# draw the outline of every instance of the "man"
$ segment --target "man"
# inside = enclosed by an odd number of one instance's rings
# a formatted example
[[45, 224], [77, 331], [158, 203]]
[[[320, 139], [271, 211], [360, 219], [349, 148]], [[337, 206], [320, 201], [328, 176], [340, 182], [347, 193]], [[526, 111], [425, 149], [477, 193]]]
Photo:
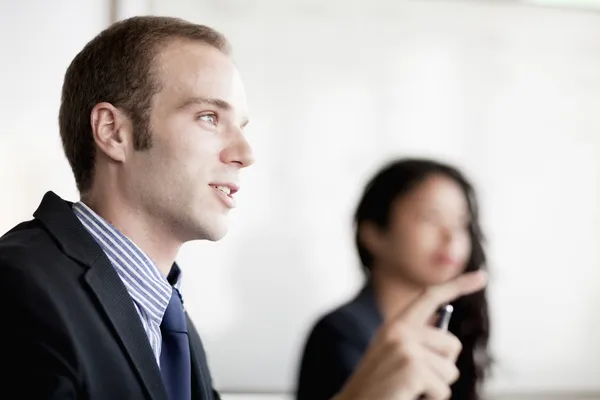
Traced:
[[[249, 120], [244, 90], [239, 74], [229, 56], [227, 39], [212, 29], [167, 17], [135, 17], [112, 25], [87, 44], [70, 65], [65, 76], [59, 120], [62, 143], [80, 193], [80, 202], [71, 203], [48, 191], [31, 220], [17, 226], [0, 238], [0, 298], [4, 322], [1, 335], [2, 388], [17, 392], [12, 398], [35, 399], [152, 399], [161, 400], [216, 399], [202, 343], [191, 321], [184, 313], [178, 289], [180, 275], [175, 259], [181, 244], [193, 240], [219, 240], [227, 233], [227, 212], [235, 206], [234, 194], [239, 190], [239, 170], [252, 164], [252, 153], [242, 131]], [[424, 392], [434, 399], [446, 397], [448, 385], [457, 376], [454, 360], [461, 346], [453, 336], [426, 327], [425, 321], [440, 303], [483, 287], [482, 276], [467, 276], [429, 291], [395, 321], [382, 329], [354, 376], [339, 396], [341, 400], [380, 399], [412, 399]]]

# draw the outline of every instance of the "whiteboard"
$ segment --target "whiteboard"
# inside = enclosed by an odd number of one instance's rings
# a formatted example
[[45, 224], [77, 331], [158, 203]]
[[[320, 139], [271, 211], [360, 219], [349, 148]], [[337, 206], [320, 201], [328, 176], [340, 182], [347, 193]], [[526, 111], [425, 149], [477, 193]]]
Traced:
[[[599, 390], [600, 342], [595, 337], [600, 325], [600, 302], [595, 290], [600, 283], [598, 188], [600, 145], [600, 52], [600, 15], [504, 3], [384, 0], [366, 5], [359, 1], [205, 0], [154, 0], [151, 13], [183, 17], [222, 30], [233, 42], [236, 59], [246, 83], [253, 120], [247, 130], [258, 160], [244, 175], [230, 234], [220, 243], [192, 243], [185, 246], [179, 258], [185, 274], [183, 290], [188, 308], [204, 340], [216, 385], [225, 392], [288, 392], [293, 390], [300, 351], [310, 326], [320, 314], [351, 297], [363, 281], [352, 243], [351, 216], [365, 181], [385, 160], [402, 155], [431, 155], [459, 165], [474, 181], [480, 194], [492, 268], [491, 296], [494, 352], [498, 363], [490, 391]], [[32, 136], [2, 135], [0, 149], [0, 172], [18, 165], [31, 179], [26, 181], [4, 171], [2, 183], [6, 193], [17, 192], [21, 195], [3, 199], [0, 218], [3, 230], [18, 219], [27, 218], [45, 189], [56, 189], [60, 195], [74, 196], [75, 190], [56, 138], [31, 141]], [[26, 123], [5, 112], [2, 119], [16, 129]]]

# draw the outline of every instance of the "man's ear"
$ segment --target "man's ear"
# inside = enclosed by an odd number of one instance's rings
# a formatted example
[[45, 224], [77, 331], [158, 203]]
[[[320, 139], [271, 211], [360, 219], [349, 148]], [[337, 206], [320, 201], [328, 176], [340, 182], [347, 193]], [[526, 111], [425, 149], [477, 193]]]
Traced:
[[91, 124], [94, 141], [99, 151], [111, 159], [118, 162], [124, 162], [127, 156], [129, 147], [132, 139], [132, 124], [130, 120], [126, 115], [111, 104], [106, 102], [96, 104], [91, 112]]
[[359, 229], [359, 234], [360, 240], [362, 244], [370, 253], [375, 254], [380, 253], [381, 247], [382, 249], [384, 239], [382, 230], [374, 223], [370, 221], [365, 221], [360, 224]]

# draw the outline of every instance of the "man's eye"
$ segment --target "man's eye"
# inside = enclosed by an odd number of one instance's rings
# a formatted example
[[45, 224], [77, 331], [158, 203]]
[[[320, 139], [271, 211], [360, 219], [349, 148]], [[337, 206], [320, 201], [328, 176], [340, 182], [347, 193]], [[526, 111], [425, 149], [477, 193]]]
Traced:
[[214, 114], [204, 114], [199, 117], [200, 119], [213, 125], [217, 125], [217, 116]]

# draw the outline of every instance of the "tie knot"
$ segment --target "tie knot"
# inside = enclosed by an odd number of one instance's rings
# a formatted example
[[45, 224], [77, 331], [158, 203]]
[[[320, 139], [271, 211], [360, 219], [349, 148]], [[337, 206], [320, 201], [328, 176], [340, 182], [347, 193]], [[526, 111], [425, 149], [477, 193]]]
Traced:
[[187, 325], [181, 296], [177, 289], [173, 288], [170, 300], [163, 316], [161, 327], [163, 331], [187, 333]]
[[173, 292], [176, 293], [183, 307], [184, 303], [183, 298], [180, 291], [177, 288], [173, 287]]

